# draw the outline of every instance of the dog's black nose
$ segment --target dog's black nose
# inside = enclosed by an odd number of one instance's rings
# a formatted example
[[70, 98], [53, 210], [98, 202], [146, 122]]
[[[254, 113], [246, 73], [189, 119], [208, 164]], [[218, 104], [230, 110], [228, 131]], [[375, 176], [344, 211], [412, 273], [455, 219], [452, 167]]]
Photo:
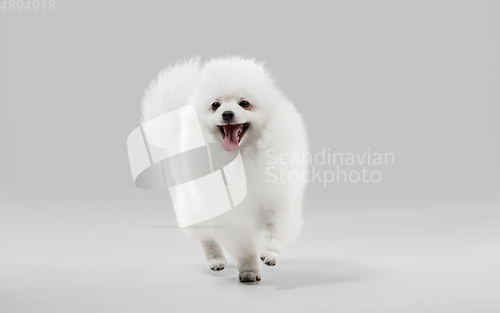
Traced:
[[234, 116], [234, 112], [232, 111], [224, 111], [222, 114], [222, 118], [226, 121], [228, 122], [232, 120]]

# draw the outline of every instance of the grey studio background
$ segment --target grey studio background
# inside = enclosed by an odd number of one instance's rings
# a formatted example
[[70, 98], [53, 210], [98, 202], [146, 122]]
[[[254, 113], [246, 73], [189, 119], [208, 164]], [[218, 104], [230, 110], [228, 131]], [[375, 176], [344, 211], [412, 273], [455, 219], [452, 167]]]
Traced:
[[[250, 2], [174, 3], [154, 1], [55, 1], [55, 11], [0, 10], [0, 312], [248, 312], [496, 312], [500, 306], [498, 294], [499, 234], [499, 59], [500, 3], [495, 1]], [[163, 67], [181, 58], [200, 55], [206, 58], [238, 54], [264, 60], [285, 92], [295, 102], [307, 122], [313, 154], [325, 148], [338, 153], [394, 152], [395, 164], [367, 167], [383, 174], [380, 183], [310, 183], [304, 207], [305, 226], [301, 237], [286, 250], [275, 268], [263, 268], [263, 280], [257, 285], [239, 284], [234, 266], [213, 274], [205, 267], [200, 246], [175, 227], [175, 216], [167, 193], [135, 189], [128, 164], [126, 137], [138, 125], [139, 105], [144, 89]], [[334, 170], [333, 166], [317, 165], [318, 170]], [[342, 166], [343, 171], [362, 167]]]

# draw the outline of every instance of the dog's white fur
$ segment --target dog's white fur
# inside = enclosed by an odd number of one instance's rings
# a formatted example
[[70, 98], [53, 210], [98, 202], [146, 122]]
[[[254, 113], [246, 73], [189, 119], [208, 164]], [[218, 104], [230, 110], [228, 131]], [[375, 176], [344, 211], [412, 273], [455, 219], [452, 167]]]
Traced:
[[[225, 123], [220, 114], [228, 109], [234, 111], [236, 123], [250, 122], [250, 127], [240, 142], [240, 150], [244, 164], [248, 191], [246, 199], [235, 208], [205, 223], [208, 226], [216, 224], [217, 228], [185, 229], [187, 234], [200, 240], [205, 254], [207, 266], [213, 270], [221, 270], [227, 265], [222, 248], [236, 259], [240, 281], [255, 281], [261, 278], [260, 260], [271, 266], [275, 265], [284, 247], [298, 235], [302, 223], [301, 210], [305, 184], [301, 179], [295, 182], [276, 180], [267, 171], [274, 159], [269, 156], [289, 155], [295, 153], [305, 155], [308, 151], [305, 125], [302, 118], [295, 107], [278, 88], [270, 74], [261, 63], [239, 57], [229, 57], [209, 60], [203, 65], [198, 57], [176, 64], [161, 72], [156, 80], [148, 88], [143, 99], [141, 114], [141, 123], [186, 105], [194, 105], [203, 130], [206, 142], [218, 142], [222, 144], [222, 136], [217, 126]], [[292, 164], [288, 163], [275, 165], [284, 172], [284, 178], [291, 170], [299, 174], [307, 170], [307, 164]], [[248, 100], [252, 106], [250, 110], [246, 110], [237, 104], [242, 99]], [[222, 106], [213, 113], [210, 105], [217, 100]]]

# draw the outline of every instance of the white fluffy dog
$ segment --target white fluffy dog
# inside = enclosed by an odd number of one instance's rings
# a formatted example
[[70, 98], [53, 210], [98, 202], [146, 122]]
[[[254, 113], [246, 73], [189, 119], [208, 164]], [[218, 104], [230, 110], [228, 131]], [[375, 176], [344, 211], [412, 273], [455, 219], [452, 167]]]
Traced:
[[[204, 225], [214, 225], [219, 226], [184, 230], [187, 234], [200, 240], [205, 254], [207, 267], [217, 272], [225, 268], [226, 262], [223, 249], [235, 259], [239, 273], [239, 279], [243, 282], [252, 282], [261, 280], [260, 262], [270, 266], [276, 265], [284, 247], [298, 235], [302, 223], [301, 212], [305, 183], [302, 179], [286, 180], [287, 177], [296, 177], [307, 171], [307, 163], [297, 164], [284, 157], [282, 164], [275, 164], [276, 158], [282, 155], [307, 155], [308, 149], [305, 125], [295, 106], [284, 96], [262, 63], [238, 57], [211, 59], [202, 65], [198, 57], [176, 64], [163, 71], [147, 90], [143, 99], [141, 121], [145, 122], [160, 115], [187, 105], [194, 105], [205, 137], [206, 142], [217, 142], [223, 145], [224, 149], [230, 151], [240, 148], [247, 180], [247, 196], [243, 202], [233, 209], [208, 221]], [[281, 171], [280, 178], [275, 174]]]

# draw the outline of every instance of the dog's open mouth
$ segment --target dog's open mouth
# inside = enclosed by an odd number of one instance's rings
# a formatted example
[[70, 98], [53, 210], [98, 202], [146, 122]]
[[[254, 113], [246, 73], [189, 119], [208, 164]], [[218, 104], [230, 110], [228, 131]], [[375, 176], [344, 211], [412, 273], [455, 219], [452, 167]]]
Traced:
[[239, 143], [248, 129], [251, 123], [246, 123], [238, 124], [234, 124], [218, 125], [219, 130], [222, 134], [223, 142], [223, 148], [228, 151], [232, 151], [236, 149], [239, 145]]

